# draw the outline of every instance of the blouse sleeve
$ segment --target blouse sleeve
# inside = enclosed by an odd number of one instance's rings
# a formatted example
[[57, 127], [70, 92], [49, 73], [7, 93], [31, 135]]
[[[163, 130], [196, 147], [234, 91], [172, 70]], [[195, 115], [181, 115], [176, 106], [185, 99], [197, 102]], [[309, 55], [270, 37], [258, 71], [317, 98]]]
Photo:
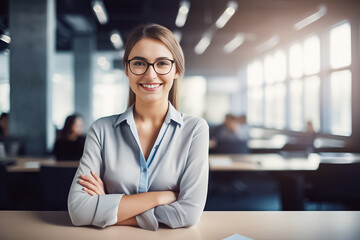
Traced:
[[178, 200], [168, 205], [159, 206], [144, 213], [137, 216], [137, 220], [140, 227], [152, 230], [156, 230], [158, 227], [158, 222], [165, 224], [172, 228], [189, 227], [197, 223], [200, 218], [205, 205], [207, 192], [209, 167], [208, 159], [209, 143], [209, 128], [205, 120], [200, 119], [195, 128], [195, 133], [193, 137], [188, 156], [185, 170], [180, 181]]
[[97, 120], [91, 127], [86, 138], [83, 156], [80, 161], [79, 166], [73, 180], [68, 197], [68, 210], [72, 223], [77, 226], [86, 225], [94, 225], [100, 227], [104, 227], [115, 224], [117, 221], [118, 206], [123, 195], [124, 194], [110, 194], [91, 196], [81, 189], [83, 188], [78, 182], [80, 175], [91, 175], [90, 170], [100, 174], [101, 179], [103, 174], [102, 147], [100, 137], [100, 128], [101, 126]]

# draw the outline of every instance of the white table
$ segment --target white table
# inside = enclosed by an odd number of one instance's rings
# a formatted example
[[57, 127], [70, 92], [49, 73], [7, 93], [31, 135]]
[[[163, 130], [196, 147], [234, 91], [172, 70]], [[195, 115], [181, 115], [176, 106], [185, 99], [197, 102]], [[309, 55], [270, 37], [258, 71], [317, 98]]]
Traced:
[[188, 240], [219, 240], [230, 236], [235, 233], [257, 240], [263, 239], [288, 240], [294, 239], [315, 240], [355, 240], [360, 238], [360, 230], [359, 226], [360, 218], [360, 212], [241, 212], [204, 212], [199, 223], [191, 228], [173, 229], [162, 227], [156, 232], [144, 230], [136, 227], [118, 226], [113, 226], [102, 229], [94, 227], [76, 227], [72, 225], [67, 212], [42, 212], [20, 211], [0, 211], [0, 239], [9, 240], [26, 239], [31, 240], [84, 239], [88, 240], [97, 239], [132, 239], [136, 240], [163, 239], [170, 240], [175, 239]]

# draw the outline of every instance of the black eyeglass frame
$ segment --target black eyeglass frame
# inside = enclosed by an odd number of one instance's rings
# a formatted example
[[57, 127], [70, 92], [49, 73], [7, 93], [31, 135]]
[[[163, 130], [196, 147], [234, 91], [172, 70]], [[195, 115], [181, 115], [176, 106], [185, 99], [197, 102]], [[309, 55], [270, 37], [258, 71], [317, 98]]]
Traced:
[[[154, 61], [156, 62], [150, 63], [144, 60], [135, 58], [136, 59], [127, 60], [128, 65], [131, 72], [135, 75], [142, 75], [146, 73], [149, 68], [149, 66], [152, 66], [155, 72], [160, 75], [165, 75], [169, 74], [172, 69], [173, 65], [174, 65], [175, 61], [170, 59], [161, 59]], [[130, 62], [135, 60], [142, 61], [146, 63], [147, 65], [146, 69], [142, 74], [138, 74], [133, 72], [130, 66]], [[169, 61], [171, 62], [171, 66], [169, 71], [166, 73], [158, 73], [156, 70], [154, 65], [158, 62], [160, 61], [164, 61], [165, 60]]]

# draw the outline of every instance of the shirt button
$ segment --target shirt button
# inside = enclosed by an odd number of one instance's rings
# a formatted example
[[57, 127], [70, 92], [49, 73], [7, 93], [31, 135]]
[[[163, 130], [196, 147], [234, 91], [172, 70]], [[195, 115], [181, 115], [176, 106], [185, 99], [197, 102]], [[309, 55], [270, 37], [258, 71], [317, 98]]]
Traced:
[[147, 170], [145, 167], [143, 170], [144, 174]]

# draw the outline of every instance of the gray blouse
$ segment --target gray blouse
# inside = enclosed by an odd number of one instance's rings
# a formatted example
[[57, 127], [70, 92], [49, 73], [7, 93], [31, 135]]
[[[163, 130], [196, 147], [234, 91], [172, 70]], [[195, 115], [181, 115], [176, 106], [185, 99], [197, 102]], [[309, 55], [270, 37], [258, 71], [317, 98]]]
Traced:
[[[149, 156], [146, 161], [142, 152], [133, 115], [133, 106], [122, 114], [101, 118], [93, 123], [87, 135], [83, 155], [71, 186], [68, 201], [69, 214], [74, 225], [92, 225], [103, 227], [115, 224], [117, 220], [118, 206], [123, 195], [127, 195], [150, 191], [174, 191], [179, 193], [177, 201], [170, 204], [156, 207], [136, 216], [137, 222], [142, 229], [156, 230], [160, 222], [172, 228], [185, 227], [191, 226], [198, 222], [205, 205], [207, 192], [209, 167], [208, 160], [209, 128], [205, 120], [180, 113], [169, 103], [168, 111], [164, 122]], [[78, 182], [80, 175], [90, 175], [91, 170], [99, 174], [104, 183], [106, 195], [89, 196]]]

